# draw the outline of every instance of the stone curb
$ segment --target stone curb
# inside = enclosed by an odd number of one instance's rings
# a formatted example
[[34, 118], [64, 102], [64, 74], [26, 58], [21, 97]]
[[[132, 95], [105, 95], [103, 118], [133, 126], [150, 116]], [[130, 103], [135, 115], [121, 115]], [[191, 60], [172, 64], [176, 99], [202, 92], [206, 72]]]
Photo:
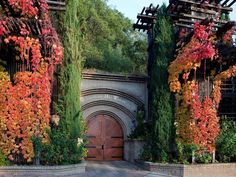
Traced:
[[177, 164], [172, 164], [154, 163], [145, 161], [137, 160], [136, 159], [136, 163], [139, 167], [149, 171], [154, 172], [161, 175], [166, 175], [176, 177], [227, 177], [235, 177], [236, 175], [236, 163], [228, 163], [200, 164], [189, 165]]
[[4, 166], [0, 167], [0, 177], [1, 175], [8, 176], [6, 175], [23, 176], [34, 175], [45, 176], [49, 176], [47, 175], [54, 176], [71, 175], [73, 174], [84, 173], [87, 163], [84, 161], [83, 161], [79, 164], [68, 165], [54, 166]]

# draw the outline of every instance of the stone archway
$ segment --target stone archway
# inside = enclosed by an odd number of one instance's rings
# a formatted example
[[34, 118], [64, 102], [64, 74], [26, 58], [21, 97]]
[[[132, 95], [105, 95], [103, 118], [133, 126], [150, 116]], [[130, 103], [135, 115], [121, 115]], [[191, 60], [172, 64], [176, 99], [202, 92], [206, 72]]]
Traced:
[[87, 122], [87, 132], [88, 142], [87, 147], [88, 151], [87, 160], [123, 160], [124, 138], [124, 134], [121, 126], [119, 122], [114, 118], [109, 115], [101, 114], [100, 114], [90, 118]]
[[[128, 137], [136, 127], [137, 123], [137, 113], [141, 108], [145, 113], [145, 121], [148, 117], [147, 112], [148, 109], [147, 78], [142, 76], [115, 75], [110, 73], [94, 73], [86, 70], [83, 74], [83, 78], [81, 84], [81, 109], [83, 116], [87, 123], [89, 145], [88, 143], [87, 147], [89, 152], [87, 160], [120, 160], [122, 159], [132, 161], [137, 158], [141, 149], [139, 145], [131, 143], [128, 139]], [[102, 123], [98, 121], [99, 119], [103, 119], [108, 116], [109, 120], [113, 120], [111, 124], [117, 124], [120, 126], [114, 125], [108, 126], [106, 131], [112, 134], [111, 132], [117, 133], [122, 132], [122, 136], [116, 136], [118, 137], [122, 137], [123, 145], [116, 140], [119, 138], [114, 138], [119, 145], [115, 144], [111, 150], [116, 151], [112, 157], [114, 158], [108, 157], [106, 148], [102, 139], [102, 134], [104, 130], [96, 130], [96, 127], [102, 126]], [[121, 127], [115, 130], [114, 127]]]

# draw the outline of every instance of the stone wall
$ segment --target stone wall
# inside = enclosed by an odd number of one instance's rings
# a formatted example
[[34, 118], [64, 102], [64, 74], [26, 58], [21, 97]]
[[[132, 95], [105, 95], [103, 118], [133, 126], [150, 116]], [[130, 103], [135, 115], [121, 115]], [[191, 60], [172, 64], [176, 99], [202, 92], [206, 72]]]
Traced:
[[144, 145], [145, 147], [146, 142], [142, 140], [127, 140], [125, 141], [124, 150], [124, 159], [127, 161], [131, 162], [135, 162], [136, 159], [139, 159], [140, 155], [142, 153], [143, 149]]
[[156, 163], [140, 161], [136, 161], [137, 164], [141, 167], [147, 170], [161, 174], [167, 175], [175, 177], [235, 177], [236, 175], [236, 163], [229, 163], [209, 164], [196, 164], [192, 165], [174, 164], [170, 164]]
[[219, 164], [207, 164], [189, 165], [185, 165], [184, 172], [184, 177], [193, 177], [191, 176], [198, 177], [235, 177], [236, 175], [236, 163], [231, 163], [233, 164], [227, 163], [221, 163]]

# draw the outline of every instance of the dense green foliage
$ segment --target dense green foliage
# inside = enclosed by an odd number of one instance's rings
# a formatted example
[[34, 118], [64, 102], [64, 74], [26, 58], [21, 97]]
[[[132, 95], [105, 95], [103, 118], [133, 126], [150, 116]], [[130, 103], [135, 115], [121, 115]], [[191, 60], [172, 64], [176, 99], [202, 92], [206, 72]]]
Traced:
[[204, 153], [202, 154], [196, 154], [195, 161], [195, 163], [201, 163], [208, 164], [212, 162], [212, 154], [208, 153]]
[[154, 60], [152, 68], [151, 77], [150, 89], [152, 97], [151, 104], [151, 110], [150, 114], [153, 121], [152, 124], [152, 137], [150, 141], [151, 146], [150, 150], [151, 156], [150, 156], [152, 161], [159, 161], [164, 162], [169, 161], [171, 149], [174, 143], [174, 130], [173, 99], [169, 89], [168, 82], [168, 75], [167, 68], [170, 62], [173, 57], [175, 47], [174, 34], [173, 30], [172, 25], [169, 18], [165, 12], [166, 7], [163, 5], [160, 9], [157, 18], [157, 22], [155, 26]]
[[62, 164], [71, 164], [80, 162], [86, 154], [86, 152], [83, 147], [84, 146], [79, 145], [78, 147], [78, 143], [77, 139], [73, 138], [71, 138], [71, 135], [67, 132], [64, 130], [66, 129], [60, 126], [57, 128], [54, 127], [50, 132], [49, 135], [51, 139], [51, 143], [49, 144], [43, 145], [41, 160], [42, 165], [43, 164], [49, 165]]
[[79, 12], [78, 18], [81, 24], [81, 31], [83, 32], [84, 38], [85, 49], [83, 54], [82, 54], [85, 58], [85, 68], [93, 68], [113, 72], [138, 73], [144, 73], [146, 69], [146, 38], [138, 32], [134, 31], [132, 28], [132, 24], [129, 19], [124, 17], [122, 13], [108, 6], [106, 0], [79, 0], [78, 4]]
[[150, 126], [146, 121], [145, 123], [145, 114], [144, 107], [140, 107], [142, 108], [138, 108], [136, 119], [137, 120], [137, 124], [135, 128], [131, 133], [128, 138], [132, 139], [147, 140], [149, 138]]
[[236, 161], [236, 124], [234, 121], [226, 119], [221, 119], [221, 131], [216, 143], [216, 153], [219, 161], [222, 162], [231, 162]]
[[85, 125], [80, 110], [80, 83], [81, 79], [82, 65], [84, 57], [82, 56], [84, 48], [83, 43], [83, 36], [81, 30], [81, 23], [78, 17], [80, 13], [80, 1], [75, 0], [71, 0], [67, 2], [67, 9], [65, 13], [66, 14], [62, 14], [62, 22], [63, 34], [62, 38], [64, 49], [64, 55], [63, 66], [60, 75], [61, 75], [60, 80], [61, 92], [59, 102], [57, 105], [57, 111], [60, 116], [60, 122], [58, 126], [53, 124], [50, 134], [51, 143], [43, 146], [43, 154], [42, 161], [47, 164], [66, 164], [77, 163], [83, 159], [86, 154], [86, 151], [84, 147], [85, 142], [81, 142], [84, 138]]
[[10, 165], [10, 163], [5, 155], [4, 156], [0, 150], [0, 166], [5, 166]]

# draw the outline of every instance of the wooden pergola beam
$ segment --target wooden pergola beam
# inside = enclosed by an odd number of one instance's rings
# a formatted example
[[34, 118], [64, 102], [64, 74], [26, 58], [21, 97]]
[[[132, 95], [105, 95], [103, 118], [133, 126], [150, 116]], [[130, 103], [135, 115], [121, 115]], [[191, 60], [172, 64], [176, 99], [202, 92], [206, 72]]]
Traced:
[[191, 6], [191, 8], [190, 8], [192, 11], [205, 13], [213, 15], [216, 15], [216, 11], [210, 10], [203, 8], [202, 8]]
[[223, 0], [216, 0], [216, 3], [219, 3]]
[[66, 2], [65, 1], [51, 0], [46, 0], [47, 3], [49, 7], [49, 10], [56, 11], [62, 11], [66, 10]]
[[49, 6], [49, 10], [54, 11], [65, 11], [66, 9], [66, 7], [59, 7], [53, 6]]
[[[145, 10], [145, 7], [144, 7], [141, 12], [141, 14], [143, 14]], [[140, 18], [138, 18], [136, 24], [138, 24], [140, 20]]]
[[[205, 17], [197, 16], [184, 13], [180, 13], [181, 17], [193, 18], [194, 19], [203, 20], [207, 18]], [[225, 24], [228, 22], [224, 20], [212, 20], [217, 23]]]
[[[195, 21], [193, 21], [185, 19], [180, 18], [178, 21], [178, 22], [182, 22], [191, 24], [195, 24]], [[222, 27], [221, 26], [214, 24], [213, 27], [220, 28], [218, 27]]]
[[221, 5], [223, 6], [227, 4], [230, 0], [225, 0]]
[[157, 19], [155, 18], [157, 17], [148, 15], [138, 14], [137, 17], [139, 19], [148, 19], [152, 20]]
[[[211, 4], [204, 4], [205, 7], [210, 7], [211, 8], [223, 10], [228, 11], [232, 11], [233, 9], [229, 7], [222, 7]], [[196, 5], [203, 5], [201, 3], [192, 1], [193, 0], [178, 0], [178, 2], [189, 3]]]
[[176, 26], [184, 27], [192, 29], [194, 28], [194, 26], [181, 23], [175, 23]]
[[135, 29], [144, 30], [148, 30], [152, 28], [152, 25], [136, 24], [133, 24], [133, 28]]
[[159, 5], [158, 7], [157, 5], [154, 9], [151, 5], [151, 8], [150, 5], [147, 9], [146, 7], [145, 13], [147, 14], [151, 13], [150, 14], [154, 15], [158, 10]]
[[140, 21], [143, 25], [145, 23], [150, 24], [154, 24], [155, 23], [152, 19], [148, 19], [142, 18], [144, 19], [140, 19]]
[[55, 5], [59, 5], [64, 6], [66, 5], [65, 0], [64, 2], [60, 1], [57, 1], [53, 0], [55, 1], [51, 0], [46, 0], [47, 3], [51, 5], [51, 4]]
[[236, 2], [236, 0], [234, 0], [227, 6], [230, 7]]

